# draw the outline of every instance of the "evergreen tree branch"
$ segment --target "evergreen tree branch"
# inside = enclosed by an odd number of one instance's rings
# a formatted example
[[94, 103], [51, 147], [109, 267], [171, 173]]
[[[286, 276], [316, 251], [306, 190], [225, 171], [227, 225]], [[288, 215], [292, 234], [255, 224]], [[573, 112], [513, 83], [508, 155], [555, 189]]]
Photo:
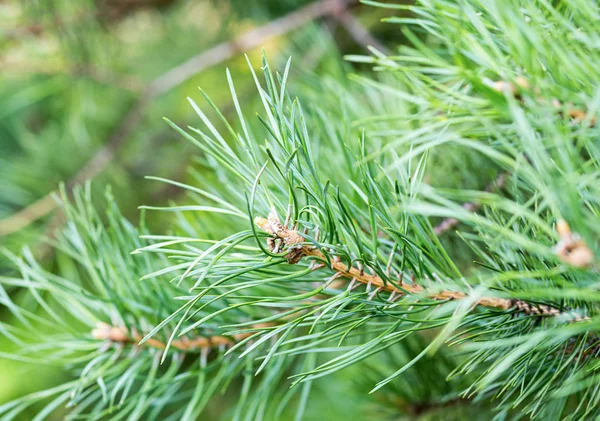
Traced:
[[[131, 344], [142, 347], [149, 347], [163, 350], [167, 349], [167, 343], [154, 338], [148, 338], [141, 345], [140, 343], [145, 336], [135, 331], [130, 334], [125, 327], [117, 326], [112, 326], [103, 322], [99, 322], [91, 332], [92, 337], [96, 339], [118, 344]], [[187, 352], [191, 352], [204, 349], [210, 349], [224, 347], [230, 347], [237, 343], [253, 336], [257, 332], [247, 332], [233, 335], [230, 337], [220, 335], [197, 337], [192, 338], [182, 337], [171, 342], [170, 347], [178, 351]], [[252, 325], [252, 329], [260, 329], [273, 326], [272, 322]]]
[[[332, 258], [330, 267], [336, 272], [336, 277], [343, 277], [353, 282], [357, 282], [376, 288], [371, 297], [380, 290], [390, 292], [399, 296], [407, 294], [423, 295], [432, 299], [442, 301], [464, 299], [468, 294], [456, 291], [429, 292], [422, 286], [416, 283], [413, 278], [409, 282], [405, 282], [401, 273], [398, 282], [398, 287], [390, 282], [386, 282], [376, 274], [367, 274], [363, 270], [353, 267], [349, 267], [338, 259]], [[313, 246], [303, 245], [306, 240], [297, 231], [284, 227], [276, 214], [272, 213], [267, 219], [258, 216], [255, 220], [256, 225], [266, 232], [281, 240], [288, 249], [288, 262], [297, 263], [301, 257], [306, 256], [313, 257], [324, 263], [329, 260], [321, 250]], [[494, 297], [482, 297], [477, 300], [476, 305], [495, 309], [506, 310], [514, 309], [522, 313], [529, 315], [553, 317], [562, 315], [561, 310], [544, 304], [532, 304], [523, 300]], [[574, 322], [588, 320], [590, 318], [577, 316], [569, 317]], [[570, 254], [583, 253], [579, 250]], [[567, 228], [562, 228], [563, 232], [567, 232]]]
[[[201, 150], [194, 186], [162, 180], [186, 189], [193, 203], [161, 209], [177, 213], [181, 226], [170, 236], [145, 236], [143, 245], [112, 227], [104, 231], [81, 199], [82, 212], [71, 214], [70, 235], [60, 244], [88, 275], [72, 282], [49, 274], [32, 262], [17, 261], [22, 277], [0, 279], [7, 287], [24, 289], [44, 315], [58, 319], [59, 346], [38, 334], [29, 350], [18, 346], [29, 333], [30, 305], [3, 300], [5, 306], [24, 320], [6, 333], [20, 351], [14, 358], [49, 354], [60, 360], [62, 349], [94, 350], [73, 357], [79, 378], [68, 402], [73, 405], [88, 399], [95, 405], [94, 419], [118, 409], [121, 417], [146, 415], [147, 401], [157, 396], [178, 396], [166, 410], [175, 419], [204, 407], [191, 402], [184, 412], [176, 403], [208, 397], [206, 392], [243, 378], [238, 415], [250, 408], [246, 420], [261, 418], [284, 377], [291, 377], [306, 404], [312, 381], [354, 366], [375, 390], [392, 391], [410, 403], [448, 401], [458, 396], [477, 396], [477, 401], [496, 401], [500, 418], [509, 419], [517, 412], [546, 421], [595, 419], [599, 413], [598, 339], [600, 298], [594, 254], [598, 232], [598, 154], [595, 130], [587, 124], [597, 108], [597, 32], [575, 2], [564, 2], [556, 11], [551, 4], [437, 0], [397, 6], [415, 11], [415, 17], [399, 16], [395, 21], [427, 33], [404, 32], [415, 47], [402, 46], [397, 56], [359, 58], [391, 73], [379, 79], [362, 80], [361, 94], [350, 95], [335, 82], [325, 91], [319, 83], [320, 108], [305, 114], [299, 102], [285, 95], [290, 63], [282, 74], [272, 72], [265, 57], [262, 64], [265, 87], [251, 68], [264, 109], [258, 119], [264, 130], [259, 135], [242, 114], [229, 73], [228, 80], [240, 125], [234, 127], [207, 97], [208, 103], [220, 119], [221, 132], [193, 100], [189, 100], [204, 125], [188, 131], [172, 126]], [[429, 217], [453, 218], [471, 226], [461, 237], [468, 249], [444, 248], [433, 231]], [[480, 82], [485, 75], [507, 80], [517, 67], [549, 90], [545, 93], [491, 89]], [[473, 190], [472, 174], [488, 172], [490, 166], [511, 174], [512, 184], [501, 193]], [[131, 371], [142, 380], [144, 396], [129, 397], [121, 408], [102, 396], [117, 391]], [[568, 112], [550, 105], [550, 97], [571, 100], [589, 110], [583, 124], [573, 125]], [[85, 320], [76, 333], [63, 332], [64, 314]], [[200, 350], [200, 368], [190, 372], [185, 354]], [[275, 324], [235, 343], [236, 334], [253, 330], [257, 323]], [[208, 331], [232, 341], [213, 348]], [[123, 346], [103, 347], [101, 341], [127, 345], [134, 358], [122, 355]], [[177, 381], [197, 377], [197, 389]], [[100, 319], [111, 323], [97, 325], [91, 344], [89, 331]], [[362, 133], [347, 129], [360, 118]], [[479, 204], [481, 212], [474, 212], [460, 203]], [[469, 160], [466, 173], [450, 177]], [[363, 364], [383, 367], [371, 374]], [[156, 376], [159, 366], [171, 376]], [[564, 76], [565, 57], [572, 71]], [[40, 298], [47, 291], [53, 306]], [[570, 309], [587, 316], [569, 316]], [[204, 382], [213, 374], [219, 381]]]

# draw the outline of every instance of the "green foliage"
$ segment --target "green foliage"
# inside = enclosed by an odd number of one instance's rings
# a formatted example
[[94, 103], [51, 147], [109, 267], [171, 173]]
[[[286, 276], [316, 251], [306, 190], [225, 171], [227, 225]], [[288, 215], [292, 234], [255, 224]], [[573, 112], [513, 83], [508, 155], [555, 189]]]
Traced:
[[[0, 413], [17, 418], [28, 405], [40, 403], [39, 420], [67, 405], [68, 418], [193, 419], [225, 388], [238, 393], [238, 402], [225, 417], [241, 420], [311, 418], [323, 383], [353, 373], [353, 385], [379, 399], [381, 411], [370, 414], [374, 420], [399, 412], [428, 419], [441, 411], [462, 420], [494, 410], [495, 419], [589, 420], [600, 417], [597, 268], [571, 266], [556, 254], [556, 221], [563, 218], [594, 252], [599, 231], [597, 126], [594, 120], [598, 106], [598, 6], [584, 0], [519, 2], [422, 0], [415, 5], [367, 3], [396, 10], [399, 16], [385, 20], [400, 27], [411, 46], [400, 46], [395, 55], [348, 56], [349, 61], [371, 64], [377, 75], [353, 75], [342, 81], [343, 67], [304, 86], [299, 99], [289, 95], [291, 60], [277, 73], [264, 57], [261, 75], [250, 70], [263, 108], [255, 120], [242, 108], [229, 70], [225, 78], [236, 114], [228, 119], [203, 91], [188, 99], [202, 125], [185, 129], [166, 121], [199, 150], [189, 183], [151, 177], [187, 191], [185, 203], [166, 207], [142, 206], [149, 221], [159, 210], [173, 213], [177, 222], [169, 235], [150, 234], [142, 222], [139, 234], [111, 205], [104, 221], [92, 210], [90, 189], [76, 194], [74, 203], [64, 205], [70, 221], [55, 246], [65, 258], [61, 276], [45, 271], [25, 252], [23, 258], [7, 253], [22, 275], [1, 277], [2, 302], [15, 321], [0, 327], [15, 349], [4, 357], [35, 363], [46, 361], [69, 367], [73, 380], [1, 406]], [[276, 242], [253, 221], [271, 214], [302, 235], [305, 246], [321, 251], [291, 263], [293, 248]], [[342, 262], [399, 289], [420, 284], [424, 292], [398, 295], [342, 277], [331, 262]], [[477, 305], [482, 297], [519, 300], [560, 310], [560, 315], [540, 316], [514, 306], [503, 309]], [[129, 340], [101, 341], [92, 331], [98, 322], [125, 329]], [[217, 335], [232, 339], [228, 346], [184, 349], [177, 344]], [[432, 226], [440, 217], [459, 220], [460, 231], [438, 239]], [[492, 192], [483, 188], [500, 173], [507, 173], [507, 185]], [[446, 290], [463, 294], [463, 300], [438, 300], [433, 296]], [[511, 82], [514, 89], [496, 90], [493, 81]], [[583, 120], [569, 118], [572, 109], [585, 110]], [[479, 204], [479, 212], [470, 212], [462, 202]]]

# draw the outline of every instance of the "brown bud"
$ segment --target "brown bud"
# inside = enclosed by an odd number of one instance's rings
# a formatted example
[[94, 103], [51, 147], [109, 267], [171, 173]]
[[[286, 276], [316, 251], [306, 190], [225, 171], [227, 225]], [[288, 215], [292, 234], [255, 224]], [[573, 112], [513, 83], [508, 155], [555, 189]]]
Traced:
[[517, 76], [515, 79], [515, 83], [520, 87], [524, 89], [529, 89], [530, 85], [529, 86], [529, 82], [525, 77], [521, 76]]
[[555, 253], [562, 261], [576, 267], [583, 268], [588, 267], [593, 264], [595, 257], [593, 252], [579, 235], [572, 233], [568, 224], [565, 220], [561, 219], [557, 221], [556, 229], [561, 238], [555, 247]]
[[92, 330], [91, 334], [95, 339], [104, 340], [108, 340], [114, 342], [127, 342], [129, 339], [126, 328], [120, 327], [113, 327], [106, 323], [102, 322], [98, 322], [95, 329]]
[[559, 219], [556, 224], [556, 227], [557, 231], [561, 238], [563, 238], [567, 237], [571, 235], [571, 231], [569, 226], [567, 222], [563, 219]]

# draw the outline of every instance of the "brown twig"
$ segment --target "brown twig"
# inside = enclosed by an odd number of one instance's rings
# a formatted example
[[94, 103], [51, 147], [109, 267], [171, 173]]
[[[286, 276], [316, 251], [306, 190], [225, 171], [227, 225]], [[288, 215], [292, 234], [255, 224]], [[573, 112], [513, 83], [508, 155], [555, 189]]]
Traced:
[[[121, 326], [112, 326], [103, 322], [99, 322], [91, 332], [92, 337], [99, 340], [107, 341], [112, 343], [131, 344], [164, 350], [167, 346], [167, 344], [157, 339], [151, 338], [147, 339], [143, 344], [140, 344], [144, 336], [135, 331], [130, 334], [126, 328]], [[179, 351], [186, 352], [190, 352], [198, 350], [232, 346], [236, 343], [252, 336], [258, 332], [248, 332], [234, 335], [230, 337], [219, 335], [201, 337], [176, 339], [171, 342], [170, 347]], [[256, 329], [272, 326], [272, 324], [256, 324], [251, 328]]]
[[347, 10], [343, 10], [335, 16], [334, 14], [335, 19], [339, 21], [349, 35], [359, 44], [367, 48], [372, 47], [381, 52], [386, 54], [390, 54], [390, 50], [375, 38], [368, 29], [364, 27], [360, 21], [356, 18]]
[[[423, 286], [413, 282], [403, 282], [401, 277], [399, 284], [401, 288], [385, 281], [376, 274], [368, 274], [362, 269], [347, 266], [339, 260], [331, 259], [331, 269], [346, 279], [373, 287], [377, 290], [386, 291], [400, 296], [410, 294], [423, 295], [431, 299], [443, 301], [468, 298], [467, 294], [457, 291], [428, 292]], [[323, 261], [328, 261], [322, 251], [310, 245], [304, 245], [305, 239], [295, 230], [284, 227], [276, 214], [272, 213], [268, 219], [257, 217], [254, 223], [265, 232], [282, 241], [288, 250], [288, 261], [295, 264], [304, 256], [311, 256]], [[504, 310], [514, 309], [525, 314], [541, 316], [557, 316], [563, 314], [559, 309], [543, 304], [532, 304], [523, 300], [494, 297], [481, 297], [475, 304], [479, 306]], [[587, 319], [580, 317], [571, 318], [573, 322]]]
[[[220, 44], [203, 52], [172, 69], [157, 78], [148, 85], [136, 102], [132, 104], [117, 127], [104, 145], [82, 168], [67, 184], [67, 191], [72, 187], [96, 176], [108, 165], [114, 155], [141, 120], [148, 105], [157, 97], [179, 85], [198, 73], [228, 59], [241, 52], [259, 47], [270, 39], [286, 34], [300, 27], [309, 21], [333, 14], [337, 14], [355, 0], [321, 0], [273, 21], [259, 28], [251, 30], [234, 40]], [[0, 221], [0, 236], [11, 234], [29, 225], [54, 210], [58, 205], [52, 196], [56, 192], [52, 192], [31, 205], [11, 216]]]
[[[460, 222], [457, 218], [446, 218], [440, 223], [434, 227], [434, 232], [436, 236], [440, 236], [449, 231], [455, 228]], [[506, 173], [501, 173], [496, 179], [485, 188], [485, 192], [490, 192], [494, 190], [501, 190], [504, 186], [506, 177]], [[482, 205], [478, 203], [466, 202], [461, 206], [465, 209], [470, 212], [475, 212], [480, 209]]]

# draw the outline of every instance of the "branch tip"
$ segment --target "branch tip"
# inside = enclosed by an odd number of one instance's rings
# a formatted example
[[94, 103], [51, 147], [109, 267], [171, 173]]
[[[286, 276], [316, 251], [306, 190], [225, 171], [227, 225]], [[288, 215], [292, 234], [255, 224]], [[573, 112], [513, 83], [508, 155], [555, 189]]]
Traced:
[[558, 233], [561, 238], [554, 248], [555, 253], [560, 260], [575, 267], [582, 268], [588, 268], [594, 263], [595, 257], [593, 251], [589, 248], [584, 240], [576, 233], [572, 232], [568, 223], [564, 219], [560, 219], [557, 221], [556, 228]]

